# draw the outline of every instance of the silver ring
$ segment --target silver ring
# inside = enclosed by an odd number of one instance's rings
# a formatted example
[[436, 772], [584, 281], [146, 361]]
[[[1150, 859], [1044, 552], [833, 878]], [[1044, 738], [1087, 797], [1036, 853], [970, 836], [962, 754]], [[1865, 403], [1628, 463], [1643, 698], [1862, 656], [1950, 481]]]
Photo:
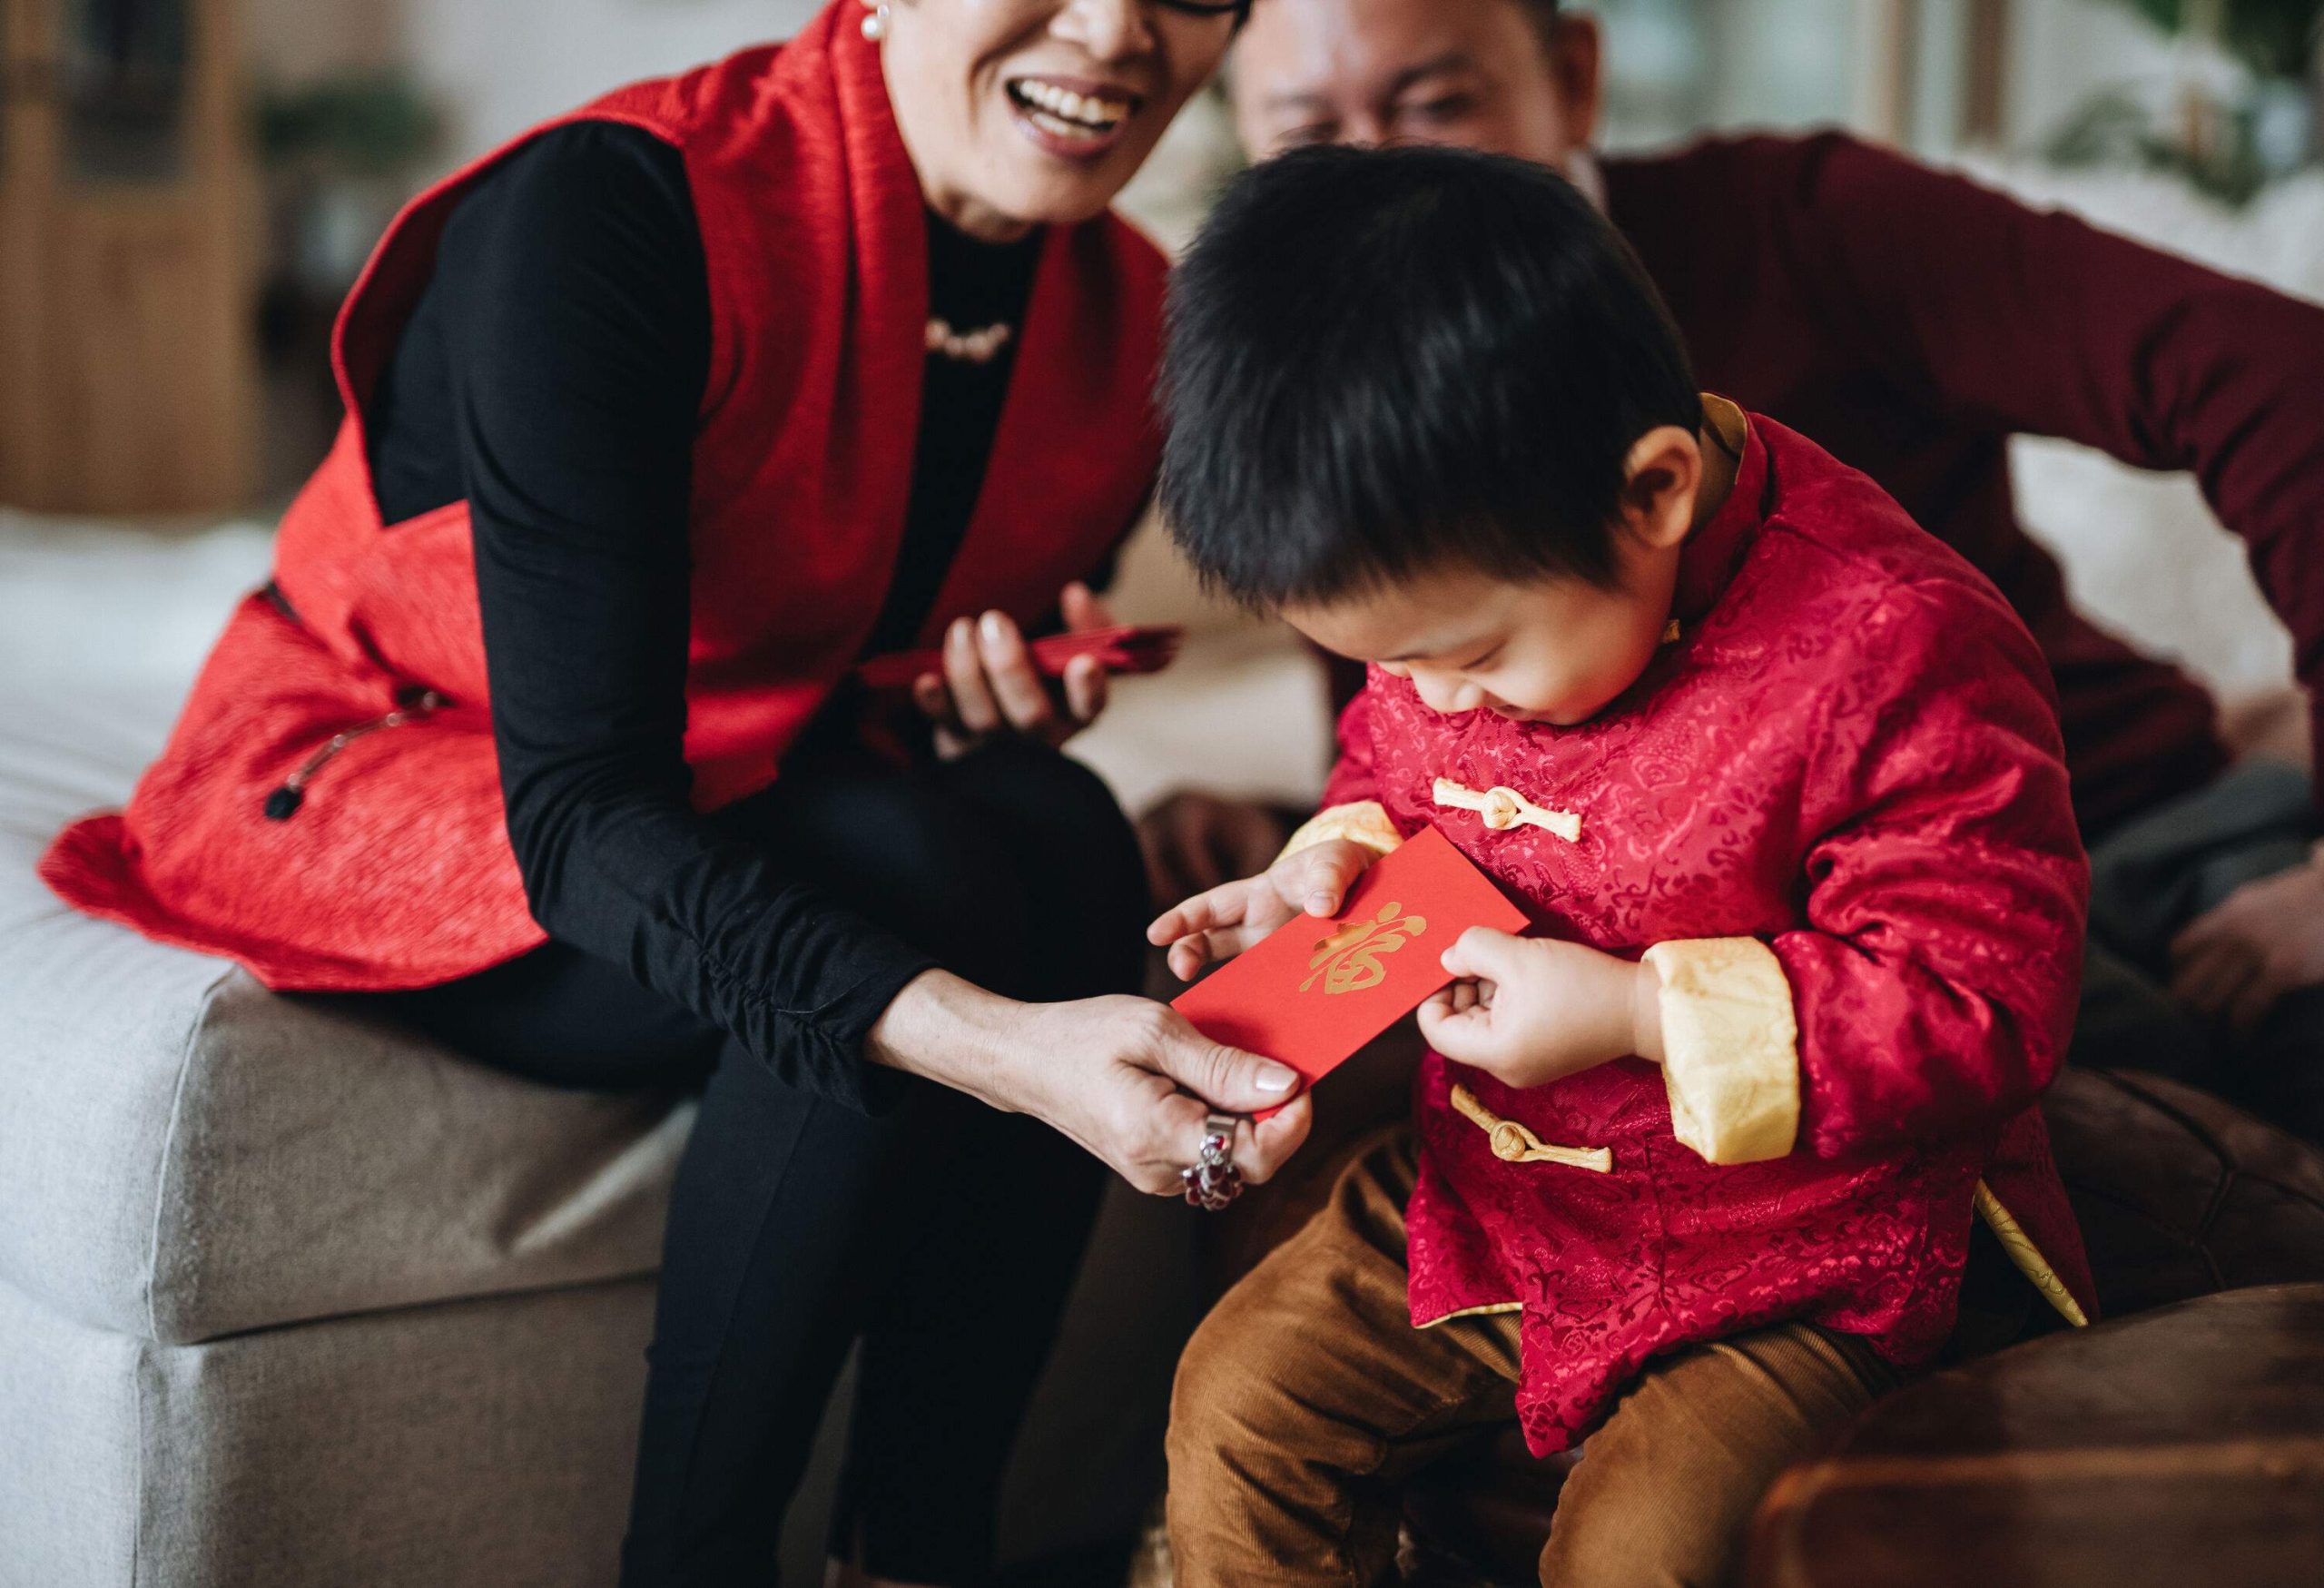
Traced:
[[1211, 1212], [1220, 1211], [1232, 1203], [1243, 1189], [1243, 1177], [1231, 1159], [1236, 1117], [1215, 1113], [1206, 1118], [1196, 1164], [1180, 1171], [1187, 1203]]

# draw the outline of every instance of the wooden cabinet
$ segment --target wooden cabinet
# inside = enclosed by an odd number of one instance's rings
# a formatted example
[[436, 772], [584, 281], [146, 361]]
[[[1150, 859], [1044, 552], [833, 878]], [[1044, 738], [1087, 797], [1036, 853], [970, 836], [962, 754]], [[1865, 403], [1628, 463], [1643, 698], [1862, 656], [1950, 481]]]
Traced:
[[128, 513], [217, 510], [244, 505], [254, 488], [257, 383], [253, 299], [260, 215], [235, 11], [231, 0], [0, 0], [0, 504], [53, 511]]

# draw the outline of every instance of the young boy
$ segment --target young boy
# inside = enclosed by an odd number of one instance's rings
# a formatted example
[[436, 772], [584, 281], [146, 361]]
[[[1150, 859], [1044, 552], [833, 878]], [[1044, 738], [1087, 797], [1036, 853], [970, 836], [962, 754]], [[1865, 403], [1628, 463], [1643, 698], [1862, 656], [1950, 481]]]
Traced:
[[1393, 1569], [1398, 1477], [1482, 1425], [1515, 1417], [1538, 1455], [1588, 1439], [1541, 1564], [1544, 1583], [1715, 1583], [1729, 1575], [1750, 1510], [1777, 1472], [1938, 1348], [1950, 1330], [1974, 1208], [2072, 1322], [2093, 1305], [2079, 1243], [2032, 1103], [2060, 1061], [2074, 1002], [2086, 881], [2043, 658], [1995, 591], [1866, 480], [1788, 430], [1696, 391], [1677, 334], [1633, 259], [1581, 196], [1540, 167], [1470, 153], [1304, 151], [1252, 170], [1231, 189], [1174, 284], [1162, 503], [1180, 547], [1208, 582], [1369, 667], [1321, 814], [1267, 873], [1189, 900], [1153, 926], [1183, 976], [1306, 912], [1329, 915], [1367, 863], [1433, 824], [1529, 912], [1527, 936], [1471, 931], [1443, 954], [1459, 981], [1423, 1008], [1414, 1124], [1347, 1171], [1324, 1211], [1235, 1287], [1198, 1331], [1181, 1366], [1170, 1439], [1170, 1521], [1179, 1585], [1382, 1582]]

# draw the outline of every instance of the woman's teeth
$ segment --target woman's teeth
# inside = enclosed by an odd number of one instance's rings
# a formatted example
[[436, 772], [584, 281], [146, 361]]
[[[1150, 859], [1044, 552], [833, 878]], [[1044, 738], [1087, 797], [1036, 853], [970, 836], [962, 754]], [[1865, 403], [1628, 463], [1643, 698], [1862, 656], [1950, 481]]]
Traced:
[[1115, 130], [1133, 111], [1130, 102], [1080, 94], [1055, 84], [1029, 79], [1013, 81], [1008, 86], [1012, 98], [1035, 123], [1056, 136], [1095, 140]]

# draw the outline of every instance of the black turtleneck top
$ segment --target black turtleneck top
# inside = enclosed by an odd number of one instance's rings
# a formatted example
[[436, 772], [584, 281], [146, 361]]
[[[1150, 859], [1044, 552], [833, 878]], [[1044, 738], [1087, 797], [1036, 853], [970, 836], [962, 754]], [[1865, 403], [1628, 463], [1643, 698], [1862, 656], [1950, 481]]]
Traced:
[[[471, 510], [494, 722], [510, 833], [535, 913], [551, 936], [617, 963], [758, 1047], [773, 1047], [769, 1010], [814, 1040], [781, 1046], [813, 1071], [791, 1078], [851, 1101], [876, 1084], [860, 1060], [862, 1038], [899, 990], [931, 961], [778, 871], [692, 810], [683, 750], [689, 622], [689, 513], [693, 445], [710, 361], [711, 314], [702, 239], [680, 154], [636, 128], [585, 123], [548, 132], [497, 168], [461, 202], [444, 233], [434, 274], [380, 380], [368, 417], [371, 469], [383, 517], [391, 524], [465, 498]], [[981, 484], [1013, 360], [1014, 339], [988, 364], [929, 357], [902, 551], [865, 655], [910, 646], [923, 626], [967, 528]], [[961, 330], [1023, 321], [1040, 235], [1003, 246], [974, 242], [930, 216], [931, 312]], [[702, 972], [704, 963], [763, 967], [755, 988]]]

